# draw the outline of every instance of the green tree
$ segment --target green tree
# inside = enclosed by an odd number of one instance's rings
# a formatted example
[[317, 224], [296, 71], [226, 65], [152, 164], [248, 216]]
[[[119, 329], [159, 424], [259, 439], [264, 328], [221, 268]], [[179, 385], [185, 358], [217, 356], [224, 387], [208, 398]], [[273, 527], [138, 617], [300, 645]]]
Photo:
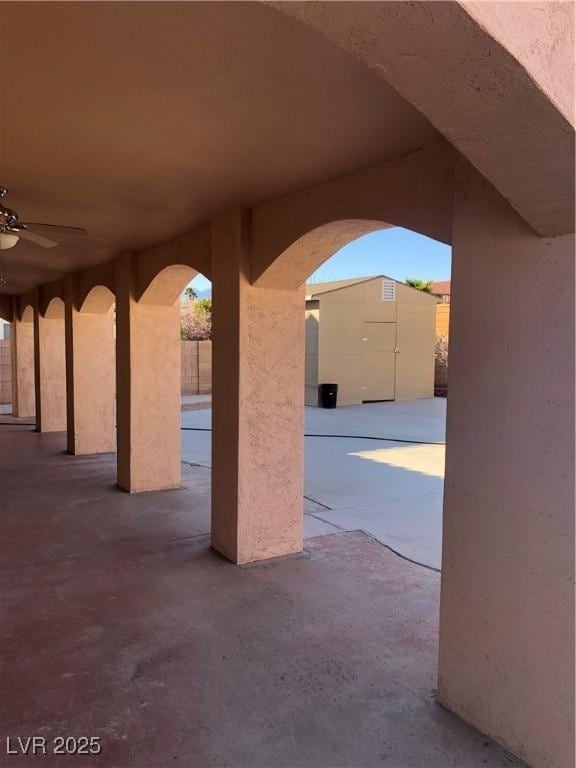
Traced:
[[210, 318], [212, 314], [212, 301], [209, 297], [204, 299], [198, 299], [195, 304], [195, 309], [197, 312], [206, 313]]
[[404, 283], [411, 287], [416, 288], [415, 289], [430, 293], [432, 288], [432, 280], [425, 281], [419, 278], [406, 278]]
[[197, 298], [197, 294], [194, 288], [190, 286], [188, 286], [185, 290], [184, 292], [189, 301], [193, 301]]

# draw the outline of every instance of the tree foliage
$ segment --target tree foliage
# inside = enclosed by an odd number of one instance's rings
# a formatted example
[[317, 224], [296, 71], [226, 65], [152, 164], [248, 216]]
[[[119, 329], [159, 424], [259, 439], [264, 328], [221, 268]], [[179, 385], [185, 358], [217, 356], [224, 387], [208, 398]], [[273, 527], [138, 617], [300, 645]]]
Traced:
[[432, 285], [433, 281], [431, 280], [425, 281], [419, 278], [405, 278], [405, 284], [409, 285], [409, 286], [421, 291], [431, 293]]
[[197, 299], [195, 303], [195, 307], [196, 311], [204, 312], [211, 316], [212, 314], [212, 298], [204, 298], [202, 299]]
[[187, 313], [182, 317], [181, 324], [181, 339], [186, 340], [196, 341], [209, 340], [212, 338], [212, 304], [211, 299], [201, 299], [195, 301], [192, 311]]
[[440, 335], [436, 337], [435, 350], [435, 357], [439, 364], [447, 367], [448, 363], [448, 336], [444, 335]]
[[189, 301], [193, 301], [197, 298], [197, 294], [194, 288], [190, 286], [189, 286], [185, 289], [184, 293]]

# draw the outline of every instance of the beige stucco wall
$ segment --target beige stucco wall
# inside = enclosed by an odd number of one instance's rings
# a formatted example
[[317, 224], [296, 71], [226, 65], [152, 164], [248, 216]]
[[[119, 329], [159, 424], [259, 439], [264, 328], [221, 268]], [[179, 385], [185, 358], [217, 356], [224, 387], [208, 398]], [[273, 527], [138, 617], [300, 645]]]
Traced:
[[[535, 766], [565, 768], [574, 764], [574, 307], [574, 236], [541, 240], [488, 184], [471, 171], [465, 172], [457, 192], [454, 230], [448, 411], [439, 669], [439, 695], [441, 702]], [[490, 311], [486, 311], [485, 297], [490, 295]]]
[[36, 310], [34, 316], [34, 354], [36, 417], [36, 429], [41, 432], [65, 431], [67, 424], [65, 341], [64, 304], [60, 298], [54, 298], [45, 316]]
[[116, 445], [116, 421], [115, 342], [114, 337], [115, 327], [114, 306], [106, 312], [83, 312], [76, 309], [69, 296], [66, 305], [66, 383], [68, 395], [67, 400], [67, 450], [74, 455], [114, 452]]
[[[359, 404], [364, 400], [379, 399], [374, 393], [384, 390], [374, 386], [374, 378], [378, 376], [390, 376], [390, 385], [382, 399], [409, 399], [434, 396], [434, 351], [436, 298], [396, 282], [396, 301], [381, 301], [382, 280], [378, 278], [322, 294], [318, 297], [319, 309], [318, 351], [318, 383], [333, 382], [339, 384], [338, 403], [342, 405]], [[391, 324], [389, 351], [382, 351], [382, 366], [372, 366], [364, 359], [367, 347], [376, 331], [370, 324]], [[307, 404], [316, 405], [316, 399], [312, 394], [307, 382]], [[310, 349], [307, 337], [307, 356]]]
[[174, 488], [180, 485], [181, 472], [180, 457], [180, 414], [181, 364], [180, 319], [178, 303], [171, 305], [154, 305], [135, 301], [134, 261], [129, 255], [118, 260], [116, 278], [116, 317], [117, 321], [116, 352], [118, 485], [129, 492]]
[[314, 406], [317, 405], [318, 398], [319, 330], [319, 323], [320, 317], [319, 306], [319, 302], [315, 301], [307, 301], [305, 315], [305, 404]]
[[213, 317], [214, 361], [212, 431], [212, 546], [231, 560], [240, 563], [294, 553], [302, 550], [304, 439], [304, 288], [282, 290], [259, 288], [250, 284], [246, 276], [246, 266], [249, 257], [247, 217], [239, 211], [231, 211], [213, 220]]

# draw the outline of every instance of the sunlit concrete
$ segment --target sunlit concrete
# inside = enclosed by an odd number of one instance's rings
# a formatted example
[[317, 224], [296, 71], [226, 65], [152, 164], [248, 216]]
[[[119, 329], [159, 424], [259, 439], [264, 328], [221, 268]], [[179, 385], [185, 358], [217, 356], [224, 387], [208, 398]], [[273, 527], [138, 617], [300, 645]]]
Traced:
[[[305, 493], [304, 537], [336, 530], [362, 530], [405, 556], [435, 568], [441, 567], [442, 503], [445, 449], [443, 445], [417, 445], [352, 438], [307, 437], [305, 441]], [[444, 442], [446, 399], [435, 398], [405, 402], [376, 403], [326, 410], [315, 408], [305, 408], [305, 430], [306, 434], [373, 436], [437, 443]], [[182, 456], [185, 461], [208, 467], [211, 461], [211, 432], [183, 429], [182, 434]], [[209, 430], [211, 426], [210, 409], [182, 413], [183, 427]]]
[[3, 509], [0, 565], [6, 614], [0, 643], [3, 662], [3, 695], [0, 706], [4, 735], [41, 734], [49, 740], [60, 734], [90, 734], [100, 739], [103, 753], [90, 765], [153, 768], [170, 764], [243, 768], [326, 768], [375, 767], [384, 764], [424, 768], [520, 768], [522, 763], [434, 702], [437, 649], [439, 577], [430, 571], [406, 562], [362, 533], [338, 533], [307, 541], [305, 556], [239, 569], [210, 551], [203, 527], [209, 517], [197, 490], [207, 472], [201, 468], [184, 468], [182, 489], [141, 495], [124, 494], [115, 489], [115, 463], [109, 455], [71, 457], [65, 453], [65, 434], [38, 435], [23, 427], [2, 428], [0, 445]]

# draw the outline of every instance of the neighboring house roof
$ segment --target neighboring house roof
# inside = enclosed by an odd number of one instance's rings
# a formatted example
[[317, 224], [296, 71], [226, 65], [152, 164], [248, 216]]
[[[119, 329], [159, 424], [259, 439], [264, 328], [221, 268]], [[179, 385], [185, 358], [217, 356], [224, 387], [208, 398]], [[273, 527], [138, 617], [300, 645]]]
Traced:
[[317, 298], [321, 295], [327, 293], [341, 290], [349, 287], [355, 285], [379, 279], [393, 280], [396, 283], [412, 290], [418, 290], [419, 293], [426, 295], [438, 302], [437, 297], [432, 293], [421, 291], [408, 285], [402, 281], [398, 281], [385, 275], [377, 275], [373, 276], [353, 278], [344, 280], [313, 284], [306, 284], [306, 300], [312, 300]]
[[433, 281], [431, 290], [434, 295], [450, 295], [451, 291], [451, 280], [446, 280], [442, 281]]

